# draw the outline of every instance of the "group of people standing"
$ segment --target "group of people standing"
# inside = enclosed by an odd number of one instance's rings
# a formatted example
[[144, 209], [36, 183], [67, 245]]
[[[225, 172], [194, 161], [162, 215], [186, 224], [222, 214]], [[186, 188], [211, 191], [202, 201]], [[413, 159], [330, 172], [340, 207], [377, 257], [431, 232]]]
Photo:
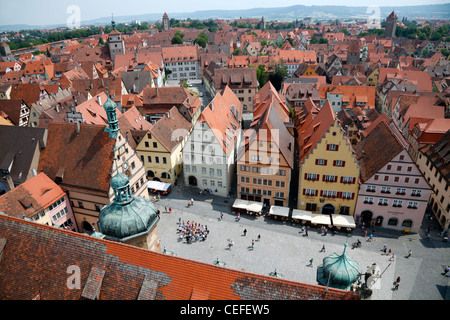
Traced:
[[178, 226], [177, 231], [179, 234], [179, 240], [187, 239], [186, 240], [187, 243], [192, 243], [198, 241], [204, 241], [206, 240], [210, 230], [208, 229], [207, 225], [202, 225], [199, 223], [193, 221], [181, 222], [181, 218], [179, 218]]

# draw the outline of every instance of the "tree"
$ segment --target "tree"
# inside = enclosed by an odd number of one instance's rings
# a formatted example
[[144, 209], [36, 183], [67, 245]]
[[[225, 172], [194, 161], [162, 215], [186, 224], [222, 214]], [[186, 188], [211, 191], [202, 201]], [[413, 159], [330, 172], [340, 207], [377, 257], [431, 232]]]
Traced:
[[209, 40], [208, 37], [204, 31], [203, 31], [194, 39], [193, 43], [196, 44], [197, 44], [202, 47], [205, 48], [208, 43]]
[[271, 68], [273, 71], [269, 73], [268, 78], [268, 79], [272, 84], [278, 92], [281, 89], [281, 85], [284, 80], [284, 79], [288, 77], [288, 69], [286, 65], [282, 62], [278, 62], [280, 63], [273, 63]]
[[257, 75], [257, 80], [260, 88], [262, 87], [267, 83], [269, 75], [268, 71], [266, 71], [265, 65], [261, 64], [257, 67], [256, 71]]
[[174, 36], [171, 40], [171, 43], [174, 44], [183, 44], [183, 40], [184, 34], [182, 32], [178, 31], [177, 30]]

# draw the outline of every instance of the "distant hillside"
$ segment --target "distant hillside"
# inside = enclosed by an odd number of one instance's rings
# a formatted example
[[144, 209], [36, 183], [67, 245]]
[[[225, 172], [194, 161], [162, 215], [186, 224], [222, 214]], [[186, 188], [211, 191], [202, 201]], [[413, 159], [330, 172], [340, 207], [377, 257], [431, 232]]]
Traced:
[[[337, 19], [367, 19], [373, 12], [367, 12], [368, 7], [331, 6], [315, 6], [293, 5], [295, 6], [271, 8], [257, 8], [242, 10], [206, 10], [191, 12], [172, 12], [168, 11], [169, 18], [182, 19], [189, 18], [202, 20], [211, 19], [259, 18], [264, 17], [266, 21], [274, 20], [283, 21], [290, 21], [301, 20], [306, 17], [311, 17], [316, 20]], [[400, 20], [406, 16], [409, 20], [418, 19], [439, 19], [450, 20], [450, 3], [444, 4], [413, 6], [391, 7], [380, 7], [380, 15], [382, 20], [394, 10]], [[146, 14], [123, 16], [115, 16], [116, 23], [129, 22], [133, 20], [149, 21], [152, 22], [161, 20], [163, 13], [151, 13]], [[44, 26], [36, 26], [18, 25], [0, 26], [0, 31], [13, 30], [35, 29], [60, 27], [65, 25]], [[103, 17], [87, 21], [82, 21], [82, 25], [102, 25], [110, 23], [112, 17]]]

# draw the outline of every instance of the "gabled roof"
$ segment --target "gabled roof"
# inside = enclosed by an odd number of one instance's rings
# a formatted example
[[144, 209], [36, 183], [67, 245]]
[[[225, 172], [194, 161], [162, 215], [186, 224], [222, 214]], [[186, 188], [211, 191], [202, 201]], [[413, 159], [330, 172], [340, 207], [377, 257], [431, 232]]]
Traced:
[[[43, 300], [78, 300], [86, 296], [87, 289], [92, 288], [94, 279], [99, 300], [135, 300], [139, 299], [164, 300], [186, 300], [203, 297], [215, 300], [359, 300], [359, 294], [324, 286], [302, 283], [271, 276], [257, 274], [155, 252], [117, 242], [101, 239], [0, 214], [0, 251], [2, 258], [0, 273], [9, 275], [0, 279], [0, 300], [31, 300], [37, 296]], [[66, 283], [68, 274], [59, 270], [63, 266], [76, 265], [81, 269], [80, 290], [75, 290], [65, 285], [47, 285], [51, 283]], [[34, 280], [30, 281], [24, 274], [32, 274]], [[93, 274], [102, 275], [96, 279]]]
[[363, 182], [367, 181], [403, 150], [406, 148], [404, 146], [399, 140], [388, 124], [384, 121], [380, 121], [376, 127], [364, 138], [354, 148], [358, 162], [360, 166], [360, 177]]
[[78, 134], [76, 131], [76, 124], [72, 123], [56, 123], [54, 122], [49, 124], [48, 131], [48, 141], [47, 146], [41, 153], [38, 171], [42, 171], [48, 175], [50, 179], [55, 180], [58, 172], [62, 170], [64, 173], [61, 185], [67, 185], [94, 190], [104, 194], [109, 192], [110, 186], [111, 170], [113, 163], [115, 139], [109, 138], [109, 133], [105, 131], [105, 125], [92, 125], [80, 124], [80, 129]]
[[[10, 171], [10, 175], [13, 181], [16, 185], [25, 182], [28, 176], [28, 172], [35, 166], [33, 159], [37, 150], [46, 146], [47, 140], [47, 130], [42, 128], [25, 127], [15, 126], [0, 125], [0, 169], [7, 169], [13, 159], [14, 161]], [[9, 154], [14, 158], [7, 159]]]
[[[224, 90], [216, 95], [210, 103], [203, 111], [196, 122], [206, 122], [213, 132], [218, 142], [227, 156], [234, 150], [234, 146], [240, 133], [241, 125], [240, 121], [242, 117], [243, 109], [243, 105], [230, 88], [227, 85]], [[233, 109], [235, 110], [233, 114]]]
[[305, 158], [309, 153], [317, 144], [325, 133], [330, 127], [336, 119], [334, 112], [328, 99], [312, 121], [305, 122], [297, 128], [299, 145], [299, 154], [300, 162], [303, 162]]
[[172, 107], [167, 114], [156, 122], [148, 131], [160, 142], [167, 151], [171, 153], [182, 141], [184, 137], [188, 135], [192, 127], [192, 123], [187, 120], [179, 111], [177, 107]]

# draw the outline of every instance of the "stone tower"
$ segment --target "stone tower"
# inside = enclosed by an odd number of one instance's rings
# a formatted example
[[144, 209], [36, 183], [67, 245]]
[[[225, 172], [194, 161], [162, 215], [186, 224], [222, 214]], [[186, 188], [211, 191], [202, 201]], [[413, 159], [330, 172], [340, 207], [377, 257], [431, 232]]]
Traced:
[[166, 12], [165, 12], [162, 19], [163, 25], [163, 30], [165, 31], [169, 31], [170, 27], [169, 18]]
[[359, 65], [360, 63], [360, 54], [361, 54], [360, 50], [360, 46], [358, 42], [359, 41], [352, 40], [347, 52], [347, 65]]
[[391, 38], [395, 37], [396, 25], [398, 18], [394, 11], [392, 11], [392, 12], [386, 19], [385, 34], [385, 38]]
[[109, 42], [110, 56], [112, 61], [114, 62], [115, 60], [115, 56], [120, 54], [124, 54], [125, 52], [125, 47], [124, 42], [122, 38], [122, 35], [118, 30], [114, 29], [109, 33]]

